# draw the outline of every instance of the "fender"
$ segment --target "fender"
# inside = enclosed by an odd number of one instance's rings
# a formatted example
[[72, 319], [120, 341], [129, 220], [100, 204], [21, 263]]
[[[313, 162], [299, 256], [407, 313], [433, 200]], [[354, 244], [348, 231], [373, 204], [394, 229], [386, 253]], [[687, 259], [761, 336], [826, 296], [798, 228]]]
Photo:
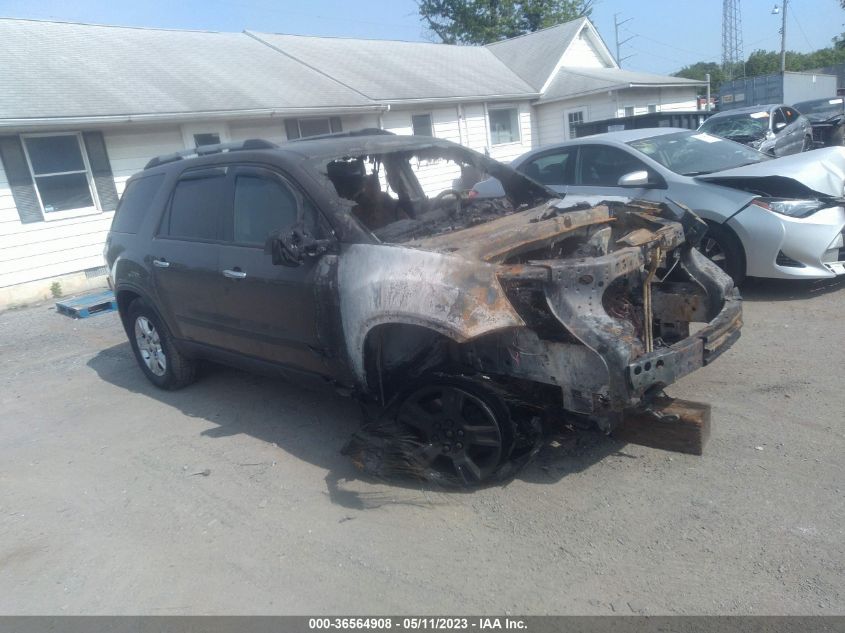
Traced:
[[477, 260], [473, 261], [459, 256], [380, 244], [352, 244], [343, 247], [338, 272], [341, 315], [348, 356], [353, 373], [360, 383], [366, 386], [364, 359], [364, 346], [368, 332], [375, 326], [388, 323], [424, 326], [438, 332], [459, 343], [506, 328], [523, 327], [525, 323], [511, 305], [496, 276], [497, 266]]

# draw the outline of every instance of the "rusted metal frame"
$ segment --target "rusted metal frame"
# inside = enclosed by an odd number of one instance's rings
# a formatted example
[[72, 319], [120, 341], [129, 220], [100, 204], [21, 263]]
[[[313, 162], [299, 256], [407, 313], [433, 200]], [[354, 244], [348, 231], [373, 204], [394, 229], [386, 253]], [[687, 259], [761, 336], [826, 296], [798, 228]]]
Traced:
[[709, 320], [708, 325], [693, 335], [666, 348], [644, 355], [628, 365], [625, 371], [631, 389], [634, 395], [640, 396], [648, 391], [653, 391], [673, 382], [710, 362], [727, 349], [738, 339], [742, 323], [741, 300], [738, 292], [724, 273], [695, 250], [686, 246], [682, 255], [682, 266], [704, 291], [700, 295], [705, 305], [696, 307], [695, 314], [699, 316], [703, 310]]
[[607, 377], [607, 393], [610, 409], [620, 411], [629, 405], [628, 389], [624, 376], [624, 370], [632, 358], [642, 354], [643, 348], [632, 323], [611, 317], [604, 309], [602, 299], [605, 289], [614, 281], [624, 276], [641, 274], [645, 260], [642, 247], [628, 247], [602, 257], [571, 261], [559, 261], [543, 262], [551, 269], [552, 279], [547, 288], [547, 297], [550, 308], [555, 315], [582, 343], [596, 352], [605, 366]]

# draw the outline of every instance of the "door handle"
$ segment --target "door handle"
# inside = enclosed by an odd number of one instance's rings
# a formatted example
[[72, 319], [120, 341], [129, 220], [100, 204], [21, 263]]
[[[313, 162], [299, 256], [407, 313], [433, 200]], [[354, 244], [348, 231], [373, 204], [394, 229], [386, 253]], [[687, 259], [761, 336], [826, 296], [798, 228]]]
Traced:
[[153, 265], [160, 268], [168, 268], [170, 265], [170, 263], [164, 259], [153, 258]]
[[225, 277], [233, 279], [244, 279], [247, 275], [246, 273], [240, 270], [236, 269], [226, 269], [221, 272]]

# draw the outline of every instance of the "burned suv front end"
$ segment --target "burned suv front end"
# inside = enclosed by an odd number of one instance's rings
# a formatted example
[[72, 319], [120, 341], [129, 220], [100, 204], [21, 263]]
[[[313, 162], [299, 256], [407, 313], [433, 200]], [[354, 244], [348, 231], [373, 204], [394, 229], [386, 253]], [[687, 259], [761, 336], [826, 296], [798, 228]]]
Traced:
[[[508, 256], [497, 277], [526, 325], [495, 341], [482, 341], [477, 349], [478, 368], [561, 387], [562, 409], [591, 418], [606, 430], [611, 430], [628, 410], [647, 408], [666, 386], [715, 359], [739, 337], [741, 324], [741, 299], [730, 278], [694, 248], [707, 226], [685, 209], [677, 218], [665, 207], [632, 204], [596, 207], [565, 212], [565, 222], [570, 230], [541, 248]], [[504, 348], [506, 354], [489, 354], [494, 348]]]
[[[404, 470], [412, 463], [420, 472], [450, 472], [466, 484], [487, 480], [518, 455], [532, 454], [524, 437], [539, 435], [523, 422], [549, 415], [588, 422], [609, 433], [632, 415], [652, 413], [659, 418], [663, 388], [716, 358], [740, 336], [741, 300], [730, 278], [695, 249], [707, 228], [701, 219], [682, 207], [639, 202], [563, 199], [534, 181], [482, 155], [440, 140], [364, 139], [353, 153], [321, 157], [316, 167], [351, 208], [350, 214], [369, 231], [368, 238], [343, 245], [336, 266], [343, 339], [350, 368], [361, 394], [383, 408], [388, 425], [357, 434], [349, 453], [364, 467], [383, 475], [391, 468], [371, 467], [390, 455]], [[494, 195], [476, 196], [480, 184], [493, 182]], [[386, 449], [385, 437], [396, 440]]]

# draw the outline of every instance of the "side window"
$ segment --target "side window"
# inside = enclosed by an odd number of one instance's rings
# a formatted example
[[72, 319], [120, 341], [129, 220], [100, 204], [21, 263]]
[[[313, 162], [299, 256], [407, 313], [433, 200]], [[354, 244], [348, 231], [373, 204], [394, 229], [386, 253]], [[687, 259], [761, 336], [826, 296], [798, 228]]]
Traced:
[[208, 169], [184, 176], [175, 187], [163, 232], [170, 237], [194, 240], [219, 240], [219, 228], [226, 196], [226, 169]]
[[774, 112], [774, 116], [772, 122], [773, 130], [777, 130], [779, 124], [786, 124], [786, 118], [783, 111], [783, 108], [777, 108]]
[[646, 170], [652, 173], [644, 163], [622, 150], [614, 147], [599, 145], [587, 145], [581, 146], [580, 159], [580, 184], [584, 185], [607, 186], [618, 186], [618, 179], [632, 171]]
[[563, 185], [574, 184], [574, 166], [576, 151], [575, 147], [543, 155], [525, 164], [521, 169], [524, 174], [545, 185]]
[[111, 229], [112, 231], [133, 234], [137, 232], [148, 210], [153, 199], [160, 189], [164, 179], [163, 173], [155, 175], [136, 179], [129, 182], [119, 202]]
[[238, 175], [235, 184], [234, 209], [234, 227], [233, 238], [236, 243], [256, 245], [263, 245], [270, 234], [293, 225], [297, 221], [298, 213], [297, 199], [291, 190], [279, 179], [254, 175]]
[[790, 108], [783, 108], [784, 114], [785, 114], [786, 124], [790, 124], [796, 121], [798, 117], [798, 113], [794, 109]]

